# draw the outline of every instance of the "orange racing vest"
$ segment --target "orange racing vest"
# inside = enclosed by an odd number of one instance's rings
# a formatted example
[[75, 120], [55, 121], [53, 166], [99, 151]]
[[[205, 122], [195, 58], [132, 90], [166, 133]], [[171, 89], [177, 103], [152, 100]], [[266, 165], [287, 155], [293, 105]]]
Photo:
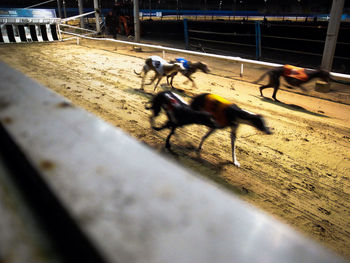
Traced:
[[309, 78], [307, 74], [306, 73], [304, 68], [297, 67], [290, 65], [284, 65], [283, 67], [284, 71], [283, 72], [283, 76], [293, 78], [298, 79], [302, 81], [307, 81]]
[[204, 110], [212, 114], [216, 122], [222, 127], [226, 127], [229, 123], [227, 119], [225, 110], [233, 104], [229, 101], [217, 95], [213, 94], [209, 94], [205, 96], [205, 101], [203, 106]]

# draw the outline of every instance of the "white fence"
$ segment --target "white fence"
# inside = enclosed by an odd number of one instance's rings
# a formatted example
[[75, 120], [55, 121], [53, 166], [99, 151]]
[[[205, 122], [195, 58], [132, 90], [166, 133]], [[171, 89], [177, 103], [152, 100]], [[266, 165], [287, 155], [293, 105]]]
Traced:
[[[109, 38], [104, 38], [90, 37], [86, 35], [77, 34], [73, 33], [67, 33], [74, 36], [78, 39], [78, 38], [82, 38], [100, 41], [108, 41], [117, 43], [124, 44], [136, 47], [145, 47], [153, 49], [163, 51], [163, 55], [165, 51], [174, 52], [185, 54], [194, 55], [219, 59], [223, 60], [230, 61], [237, 63], [241, 63], [240, 72], [240, 76], [243, 76], [244, 72], [244, 64], [259, 66], [264, 66], [262, 67], [270, 68], [282, 66], [282, 64], [272, 63], [261, 61], [246, 59], [239, 57], [235, 57], [206, 53], [174, 48], [166, 47], [158, 45], [152, 45], [148, 44], [138, 43], [127, 41], [117, 40]], [[350, 75], [333, 72], [331, 72], [331, 76], [336, 79], [350, 81]], [[66, 40], [70, 40], [73, 38], [69, 38], [65, 39], [61, 39], [64, 41]], [[61, 31], [62, 34], [67, 32]]]

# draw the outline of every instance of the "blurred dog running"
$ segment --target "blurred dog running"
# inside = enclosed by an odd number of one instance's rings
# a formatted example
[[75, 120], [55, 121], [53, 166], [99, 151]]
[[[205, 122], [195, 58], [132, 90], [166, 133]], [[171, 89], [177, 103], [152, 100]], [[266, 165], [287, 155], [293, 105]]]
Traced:
[[[183, 75], [189, 80], [192, 82], [193, 86], [197, 86], [196, 85], [194, 81], [191, 76], [198, 70], [200, 70], [204, 73], [209, 73], [210, 71], [208, 67], [205, 63], [200, 62], [196, 62], [194, 63], [183, 58], [177, 58], [169, 63], [181, 63], [184, 68], [179, 71]], [[173, 81], [174, 77], [179, 73], [177, 72], [171, 72], [173, 73], [167, 75], [167, 82], [174, 90]]]
[[[185, 125], [195, 124], [204, 125], [213, 129], [218, 127], [210, 113], [198, 111], [191, 109], [189, 105], [182, 98], [176, 94], [170, 91], [164, 91], [155, 95], [150, 102], [150, 105], [145, 108], [154, 111], [150, 119], [150, 123], [152, 128], [157, 131], [167, 128], [172, 129], [167, 137], [165, 147], [170, 150], [170, 137], [175, 133], [176, 128], [181, 127]], [[163, 108], [169, 120], [161, 127], [156, 127], [154, 124], [154, 118], [158, 116]]]
[[259, 130], [267, 134], [272, 134], [269, 128], [266, 124], [264, 119], [262, 115], [257, 114], [244, 110], [240, 108], [236, 105], [225, 99], [219, 96], [214, 94], [205, 93], [194, 97], [190, 105], [192, 109], [210, 113], [214, 118], [218, 126], [217, 128], [211, 128], [207, 133], [202, 139], [200, 143], [198, 149], [199, 154], [203, 144], [206, 139], [217, 129], [222, 129], [227, 127], [231, 127], [231, 142], [232, 156], [233, 162], [235, 166], [240, 167], [240, 164], [237, 160], [235, 150], [236, 133], [238, 128], [240, 124], [247, 124], [254, 127]]
[[154, 71], [155, 73], [154, 77], [153, 78], [150, 83], [146, 84], [147, 85], [148, 85], [152, 84], [157, 78], [158, 80], [154, 88], [154, 92], [162, 78], [171, 74], [179, 72], [181, 70], [185, 70], [185, 69], [182, 64], [183, 63], [170, 63], [158, 56], [151, 56], [146, 59], [146, 60], [141, 72], [139, 73], [134, 70], [135, 74], [139, 75], [143, 75], [142, 77], [141, 90], [143, 90], [145, 85], [144, 81], [146, 76], [149, 71]]
[[302, 68], [289, 65], [284, 65], [284, 66], [272, 69], [263, 74], [259, 79], [252, 83], [257, 83], [261, 81], [265, 76], [269, 75], [269, 80], [268, 84], [259, 87], [261, 96], [263, 96], [263, 90], [270, 87], [274, 89], [272, 97], [275, 101], [280, 101], [276, 97], [277, 92], [280, 86], [280, 78], [283, 77], [288, 84], [301, 88], [303, 91], [307, 91], [307, 89], [301, 85], [315, 78], [320, 78], [326, 82], [330, 82], [330, 72], [320, 69], [315, 70]]

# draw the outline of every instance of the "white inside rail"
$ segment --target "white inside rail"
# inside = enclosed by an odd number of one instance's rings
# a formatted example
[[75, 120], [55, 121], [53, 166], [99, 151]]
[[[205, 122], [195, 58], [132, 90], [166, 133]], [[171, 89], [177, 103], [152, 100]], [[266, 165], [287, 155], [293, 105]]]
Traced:
[[[84, 28], [79, 27], [66, 24], [60, 24], [60, 26], [65, 27], [76, 29], [77, 29], [90, 32], [97, 34], [98, 33], [97, 31]], [[63, 32], [61, 33], [67, 33], [65, 32], [61, 31]]]
[[96, 117], [76, 107], [64, 98], [0, 62], [0, 78], [6, 85], [0, 89], [0, 120], [5, 129], [24, 153], [46, 183], [93, 244], [110, 263], [119, 262], [145, 263], [149, 262], [186, 263], [200, 262], [205, 263], [221, 263], [234, 262], [241, 263], [262, 262], [277, 263], [313, 262], [322, 263], [346, 261], [266, 214], [248, 205], [232, 194], [221, 189], [213, 183], [162, 157], [152, 150], [118, 129]]
[[78, 15], [63, 19], [61, 19], [61, 22], [65, 22], [79, 18], [92, 14], [93, 14], [97, 11], [92, 11], [90, 12], [89, 12]]
[[[256, 65], [263, 66], [268, 68], [272, 68], [282, 66], [282, 64], [246, 59], [240, 57], [236, 57], [220, 55], [208, 53], [204, 53], [195, 51], [165, 47], [159, 45], [155, 45], [145, 44], [133, 42], [119, 40], [108, 38], [102, 38], [90, 37], [74, 33], [70, 33], [70, 35], [74, 35], [78, 37], [94, 40], [101, 41], [109, 41], [128, 45], [142, 47], [146, 47], [163, 51], [177, 52], [185, 54], [195, 55], [214, 58], [230, 61], [238, 63]], [[350, 75], [346, 74], [331, 72], [331, 76], [337, 78], [344, 80], [350, 80]], [[242, 77], [243, 73], [241, 70], [240, 74]]]

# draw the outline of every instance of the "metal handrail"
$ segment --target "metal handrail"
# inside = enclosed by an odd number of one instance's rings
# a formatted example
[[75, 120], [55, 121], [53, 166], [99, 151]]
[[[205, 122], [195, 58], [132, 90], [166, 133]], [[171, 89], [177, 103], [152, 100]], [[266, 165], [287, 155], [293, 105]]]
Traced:
[[[216, 35], [231, 36], [246, 36], [248, 37], [255, 36], [255, 34], [244, 34], [216, 32], [199, 30], [188, 29], [188, 32], [197, 33]], [[270, 47], [266, 46], [262, 46], [261, 48], [264, 49], [280, 51], [291, 53], [308, 55], [315, 56], [322, 56], [322, 54], [315, 53], [311, 52], [302, 51], [286, 49]], [[318, 43], [323, 43], [326, 41], [322, 40], [319, 40], [303, 38], [296, 38], [280, 36], [267, 35], [263, 35], [260, 37], [265, 38], [269, 38], [284, 39], [289, 40], [304, 41]], [[224, 41], [220, 41], [200, 38], [193, 37], [189, 37], [189, 39], [200, 41], [203, 41], [213, 43], [218, 43], [230, 45], [248, 46], [252, 47], [256, 45], [241, 43]], [[350, 60], [350, 58], [346, 57], [334, 56], [334, 58], [346, 60]], [[337, 45], [350, 45], [350, 43], [342, 42], [337, 42]]]
[[[239, 57], [227, 56], [208, 53], [204, 53], [200, 52], [181, 49], [166, 47], [158, 45], [154, 45], [138, 43], [107, 38], [100, 38], [90, 37], [73, 33], [69, 34], [74, 36], [92, 40], [103, 41], [108, 41], [139, 47], [146, 47], [156, 49], [163, 51], [177, 52], [185, 54], [201, 56], [208, 57], [230, 61], [239, 63], [244, 64], [258, 65], [270, 68], [278, 67], [282, 66], [282, 64], [266, 62], [248, 59], [246, 59]], [[350, 81], [350, 75], [346, 74], [331, 72], [331, 76], [337, 78]], [[241, 68], [241, 76], [243, 73], [242, 66]]]

